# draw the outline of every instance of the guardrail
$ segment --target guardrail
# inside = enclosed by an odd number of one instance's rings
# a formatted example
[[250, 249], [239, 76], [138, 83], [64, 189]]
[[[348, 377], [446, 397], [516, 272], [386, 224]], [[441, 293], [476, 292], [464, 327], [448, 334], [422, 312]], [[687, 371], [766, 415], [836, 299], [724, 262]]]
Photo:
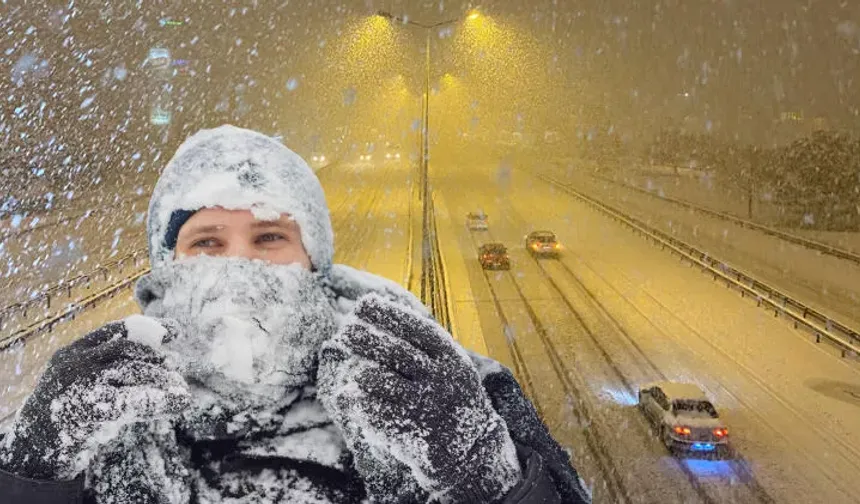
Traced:
[[[8, 229], [0, 233], [0, 241], [4, 241], [11, 238], [17, 238], [25, 234], [49, 227], [56, 226], [73, 220], [87, 218], [100, 212], [96, 209], [88, 209], [83, 211], [77, 210], [72, 215], [63, 215], [52, 220], [46, 218], [36, 217], [38, 221], [36, 224], [31, 224], [21, 228], [15, 228], [13, 231]], [[130, 199], [132, 202], [150, 198], [148, 194], [136, 196]], [[65, 209], [61, 208], [52, 211], [52, 214], [61, 213], [65, 212]]]
[[89, 272], [61, 281], [30, 298], [7, 305], [0, 309], [0, 327], [3, 327], [4, 321], [11, 319], [16, 311], [26, 317], [28, 311], [34, 309], [34, 305], [44, 303], [44, 309], [51, 309], [52, 299], [63, 295], [70, 296], [73, 289], [88, 284], [94, 279], [100, 276], [106, 281], [109, 277], [111, 270], [122, 267], [130, 261], [136, 264], [143, 258], [147, 258], [147, 249], [141, 249], [104, 264]]
[[29, 224], [24, 227], [19, 227], [12, 229], [8, 229], [0, 233], [0, 241], [4, 241], [11, 238], [17, 238], [25, 234], [41, 229], [58, 225], [76, 219], [88, 217], [94, 213], [93, 209], [76, 213], [72, 215], [63, 215], [63, 216], [53, 220], [44, 220], [38, 217], [37, 216], [38, 222], [35, 224]]
[[447, 300], [448, 290], [445, 269], [438, 240], [433, 199], [431, 194], [426, 197], [425, 209], [428, 213], [426, 217], [426, 226], [423, 230], [424, 235], [423, 246], [422, 282], [421, 297], [424, 304], [429, 307], [435, 318], [447, 331], [451, 332], [451, 323], [448, 299]]
[[118, 292], [133, 285], [140, 277], [149, 272], [149, 267], [130, 276], [82, 300], [72, 304], [62, 312], [37, 322], [17, 331], [0, 341], [0, 350], [4, 350], [37, 334], [52, 330], [55, 325], [69, 319], [73, 319], [78, 313], [94, 306], [101, 301], [114, 296]]
[[715, 258], [704, 252], [606, 204], [583, 194], [567, 185], [549, 176], [539, 175], [540, 178], [624, 224], [646, 237], [711, 272], [715, 279], [722, 278], [731, 286], [738, 288], [742, 295], [749, 295], [755, 298], [759, 306], [764, 304], [770, 307], [777, 315], [782, 314], [793, 320], [795, 328], [803, 328], [814, 334], [817, 344], [825, 339], [840, 349], [842, 357], [857, 357], [860, 353], [860, 334], [856, 331], [745, 273]]
[[724, 220], [732, 222], [742, 227], [759, 231], [822, 253], [850, 261], [860, 265], [860, 255], [824, 243], [794, 235], [790, 233], [757, 223], [726, 213], [699, 206], [684, 200], [655, 194], [645, 189], [600, 175], [591, 175], [595, 178], [646, 194], [652, 197], [682, 206]]

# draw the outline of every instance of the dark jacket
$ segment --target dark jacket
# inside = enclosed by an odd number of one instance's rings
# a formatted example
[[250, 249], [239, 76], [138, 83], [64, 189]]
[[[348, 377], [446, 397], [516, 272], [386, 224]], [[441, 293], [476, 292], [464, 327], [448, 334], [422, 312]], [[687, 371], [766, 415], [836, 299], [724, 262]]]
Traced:
[[[586, 503], [590, 500], [566, 453], [551, 437], [528, 400], [523, 395], [512, 375], [501, 367], [484, 377], [484, 384], [497, 410], [506, 420], [517, 449], [523, 472], [523, 480], [504, 498], [503, 503]], [[247, 457], [236, 454], [237, 441], [194, 441], [179, 434], [176, 441], [192, 466], [201, 469], [215, 461], [222, 472], [252, 471], [287, 469], [297, 471], [307, 478], [331, 486], [332, 498], [346, 502], [359, 502], [366, 498], [361, 481], [348, 464], [343, 471], [336, 471], [332, 468], [278, 456], [262, 457]], [[92, 492], [85, 488], [84, 475], [72, 481], [41, 481], [13, 475], [0, 469], [0, 504], [94, 504], [98, 502]], [[202, 472], [203, 477], [215, 480], [221, 475]], [[148, 501], [135, 499], [141, 504]]]

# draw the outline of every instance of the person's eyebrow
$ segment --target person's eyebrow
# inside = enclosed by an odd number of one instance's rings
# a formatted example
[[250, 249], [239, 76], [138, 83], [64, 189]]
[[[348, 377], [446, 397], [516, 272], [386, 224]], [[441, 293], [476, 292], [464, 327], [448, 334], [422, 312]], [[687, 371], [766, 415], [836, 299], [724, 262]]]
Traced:
[[188, 231], [188, 235], [191, 235], [205, 233], [213, 233], [221, 230], [225, 227], [221, 225], [203, 225], [195, 227], [193, 225]]
[[295, 229], [295, 222], [291, 220], [287, 222], [279, 221], [256, 221], [252, 224], [252, 228], [269, 228], [274, 227], [289, 230]]

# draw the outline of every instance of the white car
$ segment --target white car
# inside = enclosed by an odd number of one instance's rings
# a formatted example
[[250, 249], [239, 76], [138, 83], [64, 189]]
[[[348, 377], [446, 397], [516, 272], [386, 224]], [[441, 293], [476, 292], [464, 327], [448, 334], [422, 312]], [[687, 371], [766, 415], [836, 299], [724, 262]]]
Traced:
[[639, 395], [639, 406], [647, 418], [658, 430], [663, 442], [672, 453], [679, 452], [727, 455], [729, 451], [728, 431], [715, 408], [698, 386], [691, 384], [668, 382], [656, 382], [640, 387]]
[[466, 222], [467, 228], [471, 231], [484, 231], [488, 230], [488, 219], [487, 215], [482, 212], [469, 212], [466, 217]]

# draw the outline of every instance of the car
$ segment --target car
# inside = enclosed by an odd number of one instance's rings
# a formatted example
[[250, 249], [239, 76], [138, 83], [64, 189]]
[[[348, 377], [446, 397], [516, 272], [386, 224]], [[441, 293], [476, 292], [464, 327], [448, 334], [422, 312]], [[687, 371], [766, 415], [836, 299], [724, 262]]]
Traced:
[[466, 225], [469, 230], [479, 230], [484, 231], [488, 230], [488, 216], [481, 211], [477, 212], [471, 212], [467, 214], [466, 219]]
[[506, 246], [501, 243], [487, 243], [480, 246], [478, 252], [478, 258], [483, 270], [491, 269], [510, 270], [510, 260], [508, 255]]
[[533, 256], [552, 257], [560, 256], [561, 246], [557, 239], [556, 235], [550, 231], [535, 231], [528, 234], [525, 238], [525, 247]]
[[401, 149], [400, 145], [389, 142], [385, 142], [385, 145], [382, 150], [383, 156], [386, 161], [396, 161], [401, 159]]
[[659, 433], [661, 440], [672, 453], [690, 453], [728, 455], [729, 449], [729, 433], [715, 408], [701, 389], [693, 384], [662, 381], [642, 386], [639, 391], [639, 407]]
[[326, 156], [321, 154], [313, 154], [311, 158], [313, 163], [325, 163], [327, 160]]
[[372, 159], [372, 158], [371, 154], [361, 154], [359, 157], [360, 161], [371, 161]]

